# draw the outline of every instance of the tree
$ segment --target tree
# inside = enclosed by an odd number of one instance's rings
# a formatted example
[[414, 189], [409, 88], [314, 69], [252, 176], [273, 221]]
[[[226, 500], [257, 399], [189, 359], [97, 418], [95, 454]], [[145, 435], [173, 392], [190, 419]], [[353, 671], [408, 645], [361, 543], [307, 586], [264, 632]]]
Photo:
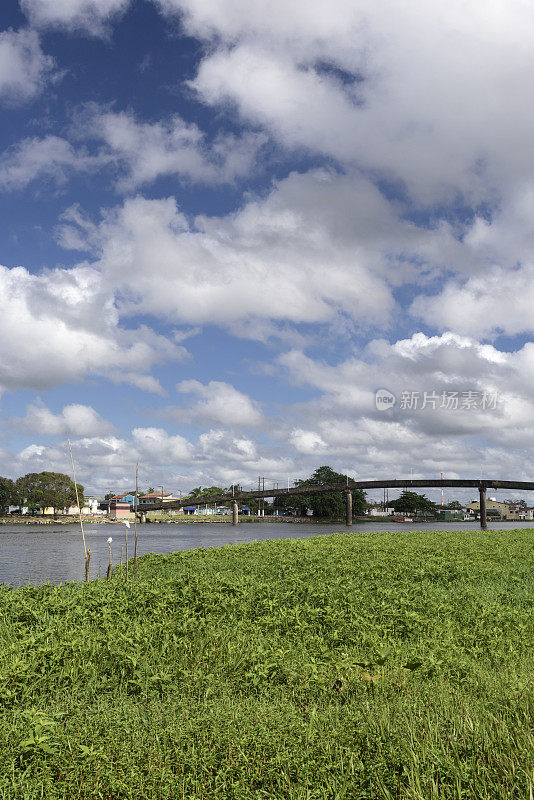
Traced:
[[431, 513], [436, 514], [436, 504], [431, 501], [424, 495], [420, 495], [414, 492], [404, 490], [400, 496], [393, 503], [394, 511], [411, 513], [418, 512]]
[[462, 505], [459, 501], [455, 500], [454, 500], [450, 502], [444, 506], [448, 509], [455, 510], [462, 510], [463, 506]]
[[[15, 485], [19, 500], [23, 504], [34, 509], [38, 506], [43, 512], [46, 507], [51, 507], [55, 510], [66, 508], [76, 503], [76, 488], [70, 477], [62, 473], [48, 472], [40, 473], [30, 473], [18, 479]], [[83, 507], [84, 497], [84, 486], [77, 484], [80, 503]]]
[[17, 500], [17, 496], [15, 484], [13, 480], [6, 478], [0, 476], [0, 513], [4, 511], [9, 505], [16, 504]]
[[[343, 517], [345, 513], [346, 503], [344, 492], [338, 491], [309, 495], [292, 495], [275, 499], [275, 506], [284, 508], [291, 507], [300, 508], [301, 514], [305, 514], [308, 508], [313, 511], [314, 516], [326, 518], [332, 518]], [[325, 486], [333, 484], [347, 485], [347, 476], [334, 471], [328, 466], [321, 466], [308, 479], [297, 481], [295, 485], [299, 487]], [[358, 489], [352, 489], [353, 513], [357, 515], [363, 514], [366, 506], [365, 499], [365, 492]]]
[[203, 491], [201, 486], [200, 486], [191, 490], [188, 494], [184, 499], [191, 498], [195, 498], [203, 494]]
[[155, 488], [153, 487], [149, 487], [146, 493], [147, 494], [151, 494], [155, 493]]
[[224, 494], [224, 490], [220, 487], [216, 486], [206, 487], [206, 488], [202, 489], [202, 495], [207, 496], [216, 496]]

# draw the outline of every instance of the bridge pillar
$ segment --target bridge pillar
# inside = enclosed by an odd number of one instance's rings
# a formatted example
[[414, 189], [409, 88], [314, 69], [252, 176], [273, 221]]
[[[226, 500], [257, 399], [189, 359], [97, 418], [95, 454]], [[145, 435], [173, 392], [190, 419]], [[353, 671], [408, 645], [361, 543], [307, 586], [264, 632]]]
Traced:
[[232, 525], [235, 526], [238, 524], [238, 505], [236, 500], [233, 500], [232, 505]]
[[480, 506], [480, 528], [484, 530], [487, 529], [486, 501], [486, 488], [479, 488]]
[[348, 490], [346, 492], [346, 526], [349, 527], [352, 525], [352, 491]]

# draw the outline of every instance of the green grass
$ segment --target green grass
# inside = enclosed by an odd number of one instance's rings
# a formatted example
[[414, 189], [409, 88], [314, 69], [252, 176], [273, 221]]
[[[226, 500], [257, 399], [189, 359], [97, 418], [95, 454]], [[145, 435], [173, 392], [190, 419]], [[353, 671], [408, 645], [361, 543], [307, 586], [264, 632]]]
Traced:
[[127, 585], [119, 580], [12, 590], [0, 587], [0, 798], [147, 798], [339, 800], [408, 798], [531, 800], [534, 777], [533, 685], [534, 661], [534, 530], [496, 532], [334, 534], [305, 540], [284, 540], [144, 557], [140, 562], [138, 583]]

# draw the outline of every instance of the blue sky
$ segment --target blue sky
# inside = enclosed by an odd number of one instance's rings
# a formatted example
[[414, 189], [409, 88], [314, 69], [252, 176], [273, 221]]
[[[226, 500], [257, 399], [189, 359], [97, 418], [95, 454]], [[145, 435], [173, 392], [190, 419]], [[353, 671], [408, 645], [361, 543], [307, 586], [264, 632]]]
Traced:
[[[0, 474], [14, 476], [45, 469], [68, 471], [67, 437], [72, 443], [80, 479], [91, 493], [129, 488], [138, 461], [143, 482], [176, 490], [201, 485], [293, 481], [325, 463], [361, 479], [411, 476], [532, 478], [530, 454], [534, 430], [533, 261], [534, 170], [531, 155], [534, 11], [521, 2], [465, 3], [346, 2], [254, 3], [228, 0], [5, 0], [0, 11], [0, 288], [4, 306], [0, 321]], [[377, 409], [374, 392], [382, 387], [397, 398], [389, 410]], [[407, 408], [406, 391], [418, 400]]]

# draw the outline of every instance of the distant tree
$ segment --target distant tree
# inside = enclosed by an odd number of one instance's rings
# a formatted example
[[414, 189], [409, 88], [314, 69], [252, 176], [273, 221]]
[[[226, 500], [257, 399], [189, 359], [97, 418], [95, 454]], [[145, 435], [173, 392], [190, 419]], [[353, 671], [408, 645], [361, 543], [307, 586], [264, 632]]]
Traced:
[[424, 495], [417, 494], [417, 493], [404, 490], [400, 496], [393, 503], [394, 511], [413, 513], [415, 512], [436, 513], [436, 504], [431, 501]]
[[448, 503], [444, 506], [448, 509], [455, 510], [460, 510], [464, 507], [462, 505], [458, 500], [454, 500]]
[[223, 488], [216, 486], [212, 486], [210, 487], [206, 487], [202, 489], [202, 495], [211, 496], [215, 496], [220, 495], [225, 493]]
[[[290, 495], [286, 497], [275, 498], [275, 506], [281, 508], [299, 508], [302, 516], [309, 507], [313, 512], [314, 516], [326, 518], [334, 518], [341, 517], [345, 514], [346, 502], [344, 492], [339, 491], [309, 495]], [[295, 486], [302, 487], [325, 486], [333, 484], [347, 485], [347, 476], [336, 472], [329, 466], [321, 466], [308, 479], [295, 482]], [[353, 512], [356, 516], [363, 514], [366, 508], [365, 491], [352, 489]]]
[[0, 476], [0, 512], [3, 512], [10, 505], [17, 504], [17, 494], [15, 484], [13, 480], [6, 478]]
[[153, 487], [149, 487], [146, 493], [147, 494], [151, 494], [155, 493], [155, 488]]
[[[76, 493], [75, 486], [70, 477], [61, 473], [47, 472], [30, 473], [18, 479], [15, 484], [19, 502], [33, 509], [38, 507], [42, 510], [47, 507], [51, 507], [55, 510], [66, 508], [76, 503]], [[82, 506], [84, 501], [84, 487], [78, 483], [79, 500]]]

